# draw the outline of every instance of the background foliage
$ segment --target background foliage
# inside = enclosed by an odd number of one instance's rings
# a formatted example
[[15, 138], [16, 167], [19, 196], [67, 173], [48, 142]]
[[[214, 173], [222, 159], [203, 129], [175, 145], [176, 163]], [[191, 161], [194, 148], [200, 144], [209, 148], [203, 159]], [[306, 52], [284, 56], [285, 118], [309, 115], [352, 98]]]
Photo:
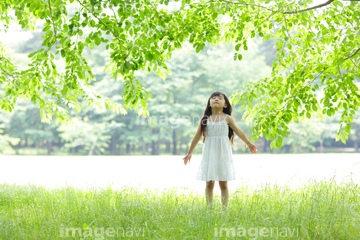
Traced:
[[[2, 31], [7, 29], [12, 21], [16, 21], [22, 29], [35, 30], [31, 39], [21, 44], [0, 43], [0, 105], [2, 110], [10, 113], [1, 115], [7, 149], [12, 147], [18, 154], [23, 147], [45, 147], [49, 155], [56, 149], [62, 148], [62, 152], [97, 154], [128, 154], [135, 152], [156, 154], [165, 153], [179, 154], [186, 151], [204, 107], [204, 100], [215, 90], [225, 91], [231, 98], [237, 123], [266, 152], [269, 145], [273, 150], [284, 146], [284, 151], [315, 150], [318, 146], [321, 152], [325, 146], [343, 146], [349, 139], [349, 144], [357, 149], [359, 137], [357, 110], [360, 93], [358, 88], [360, 52], [359, 40], [360, 4], [337, 1], [327, 1], [319, 5], [311, 5], [311, 1], [251, 1], [247, 3], [222, 1], [212, 2], [189, 2], [146, 1], [132, 2], [102, 1], [36, 1], [8, 0], [0, 4]], [[66, 125], [69, 119], [76, 119], [76, 127]], [[246, 150], [240, 142], [234, 152]], [[343, 144], [331, 141], [335, 135]], [[160, 119], [161, 115], [165, 119], [165, 124]], [[114, 112], [105, 111], [111, 108]]]

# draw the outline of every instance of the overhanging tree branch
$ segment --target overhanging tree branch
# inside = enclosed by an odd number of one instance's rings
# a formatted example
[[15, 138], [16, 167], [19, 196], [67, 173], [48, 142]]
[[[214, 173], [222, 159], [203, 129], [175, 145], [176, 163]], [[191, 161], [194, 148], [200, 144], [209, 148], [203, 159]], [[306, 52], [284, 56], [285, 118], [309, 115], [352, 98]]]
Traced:
[[54, 18], [52, 12], [51, 3], [50, 5], [50, 0], [48, 0], [48, 2], [50, 13], [51, 19], [53, 26], [55, 38], [55, 42], [57, 42], [57, 34], [54, 21], [53, 18]]
[[357, 65], [350, 59], [349, 59], [354, 66], [360, 70], [360, 68], [357, 66], [359, 65]]
[[329, 66], [325, 68], [316, 76], [304, 86], [291, 97], [290, 98], [281, 109], [278, 109], [277, 112], [278, 112], [284, 109], [290, 101], [294, 99], [303, 89], [307, 87], [314, 81], [330, 67], [331, 66]]
[[360, 50], [360, 48], [358, 48], [355, 52], [346, 58], [345, 57], [344, 61], [351, 58], [357, 54]]
[[[287, 100], [287, 101], [281, 108], [277, 109], [274, 110], [276, 114], [284, 109], [286, 109], [285, 108], [291, 100], [293, 100], [303, 89], [307, 87], [314, 81], [329, 68], [332, 66], [330, 65], [325, 68], [315, 77], [311, 80], [298, 91], [292, 96]], [[352, 57], [360, 51], [360, 48], [359, 48], [352, 54], [348, 57], [344, 59], [344, 61], [348, 59], [351, 60], [350, 58]], [[271, 113], [269, 112], [266, 116], [267, 116]]]
[[327, 2], [311, 7], [295, 11], [284, 11], [276, 10], [259, 5], [255, 4], [240, 2], [232, 2], [224, 0], [221, 1], [208, 1], [211, 2], [224, 2], [232, 4], [241, 5], [251, 6], [258, 7], [265, 9], [269, 11], [276, 12], [276, 13], [289, 14], [296, 14], [302, 12], [308, 11], [326, 6], [327, 5], [328, 5], [334, 1], [336, 0], [328, 0]]
[[3, 68], [1, 67], [0, 66], [0, 70], [4, 71], [3, 72], [9, 76], [12, 76], [10, 77], [16, 78], [16, 76], [10, 73]]
[[[107, 25], [97, 16], [89, 9], [82, 3], [81, 2], [80, 0], [75, 0], [88, 11], [97, 19], [99, 20], [99, 22], [107, 28], [119, 42], [120, 50], [121, 51], [122, 51], [121, 44], [121, 40]], [[125, 61], [127, 59], [123, 57], [124, 63]]]

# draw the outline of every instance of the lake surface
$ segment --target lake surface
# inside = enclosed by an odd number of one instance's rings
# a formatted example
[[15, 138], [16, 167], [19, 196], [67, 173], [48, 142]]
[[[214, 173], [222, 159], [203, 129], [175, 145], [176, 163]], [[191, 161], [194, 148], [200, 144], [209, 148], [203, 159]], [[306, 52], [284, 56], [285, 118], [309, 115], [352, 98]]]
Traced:
[[[184, 156], [93, 156], [68, 157], [60, 156], [12, 156], [0, 155], [0, 182], [14, 183], [22, 185], [33, 184], [51, 188], [69, 185], [80, 188], [106, 187], [110, 186], [115, 189], [119, 189], [125, 186], [135, 187], [141, 189], [147, 188], [163, 190], [170, 187], [178, 187], [180, 191], [195, 191], [204, 194], [205, 182], [196, 180], [196, 175], [201, 159], [201, 155], [192, 156], [191, 162], [185, 166], [182, 159]], [[333, 180], [337, 182], [348, 181], [360, 181], [360, 154], [353, 154], [345, 153], [343, 154], [252, 154], [233, 155], [236, 176], [236, 180], [228, 182], [230, 193], [240, 186], [247, 186], [254, 189], [263, 187], [267, 184], [271, 186], [275, 184], [280, 186], [287, 185], [295, 188], [300, 185], [309, 183], [309, 181]], [[214, 192], [220, 194], [218, 182], [216, 182]]]

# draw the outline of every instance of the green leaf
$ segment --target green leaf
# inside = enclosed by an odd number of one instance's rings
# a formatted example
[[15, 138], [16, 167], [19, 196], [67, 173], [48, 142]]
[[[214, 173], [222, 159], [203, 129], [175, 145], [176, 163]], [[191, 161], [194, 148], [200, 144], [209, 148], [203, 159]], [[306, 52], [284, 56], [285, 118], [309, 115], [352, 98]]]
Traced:
[[101, 44], [101, 39], [98, 37], [95, 38], [95, 43], [97, 46]]
[[345, 131], [349, 133], [350, 134], [351, 125], [348, 123], [345, 127]]
[[146, 54], [146, 58], [148, 61], [152, 61], [153, 60], [153, 56], [151, 52], [147, 52]]
[[277, 148], [281, 148], [283, 140], [283, 138], [279, 136], [278, 137], [276, 141], [276, 144]]
[[193, 43], [195, 36], [195, 35], [193, 32], [190, 36], [189, 41], [189, 43]]
[[94, 20], [95, 19], [91, 19], [89, 22], [90, 27], [95, 27], [95, 23], [96, 24]]
[[341, 135], [341, 137], [340, 138], [342, 143], [345, 144], [346, 144], [346, 142], [345, 135]]
[[78, 44], [78, 48], [80, 52], [82, 52], [84, 47], [84, 45], [82, 41], [79, 41]]
[[116, 70], [117, 65], [115, 64], [112, 63], [114, 62], [110, 62], [105, 68], [104, 71], [107, 71], [110, 66], [113, 65], [112, 69], [110, 70], [110, 74], [113, 75]]
[[196, 53], [199, 53], [200, 49], [200, 47], [198, 45], [196, 48]]
[[[326, 112], [326, 113], [330, 118], [331, 116], [331, 109], [327, 109]], [[324, 110], [325, 110], [325, 109], [324, 108]]]
[[299, 120], [297, 116], [293, 115], [293, 118], [294, 122], [299, 123]]
[[125, 23], [125, 30], [128, 31], [131, 26], [131, 22], [128, 20], [126, 20]]
[[274, 140], [270, 143], [270, 147], [273, 149], [276, 149], [277, 147], [276, 140]]
[[316, 104], [312, 104], [312, 109], [316, 112], [317, 111], [317, 107]]
[[66, 94], [68, 90], [67, 86], [65, 85], [61, 92], [63, 96], [66, 96]]

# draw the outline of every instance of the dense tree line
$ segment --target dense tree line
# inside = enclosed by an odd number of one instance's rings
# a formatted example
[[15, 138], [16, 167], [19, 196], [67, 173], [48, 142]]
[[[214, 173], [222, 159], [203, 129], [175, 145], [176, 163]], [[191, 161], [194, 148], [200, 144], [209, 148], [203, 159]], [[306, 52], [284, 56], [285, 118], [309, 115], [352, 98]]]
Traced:
[[[197, 122], [204, 109], [204, 100], [215, 89], [220, 89], [229, 94], [242, 83], [248, 81], [253, 81], [268, 74], [272, 63], [276, 55], [274, 51], [274, 41], [261, 42], [259, 38], [249, 43], [252, 50], [243, 53], [245, 58], [241, 63], [233, 61], [231, 55], [233, 46], [229, 44], [223, 44], [215, 47], [207, 46], [199, 53], [187, 47], [175, 52], [168, 64], [173, 74], [165, 81], [153, 73], [139, 72], [136, 76], [154, 96], [148, 104], [151, 115], [146, 117], [140, 116], [133, 111], [129, 111], [124, 115], [87, 105], [85, 101], [82, 102], [83, 109], [79, 112], [72, 110], [69, 115], [75, 125], [66, 124], [60, 125], [53, 120], [49, 124], [41, 122], [40, 111], [38, 107], [30, 101], [23, 100], [19, 101], [16, 110], [11, 113], [1, 113], [1, 120], [3, 131], [1, 136], [2, 141], [2, 151], [10, 153], [10, 147], [14, 149], [14, 153], [26, 153], [25, 149], [37, 149], [38, 153], [57, 154], [104, 154], [115, 155], [138, 154], [184, 154], [187, 150], [188, 144], [193, 136]], [[291, 127], [292, 134], [285, 139], [282, 152], [321, 151], [322, 147], [344, 147], [342, 143], [336, 143], [333, 138], [337, 126], [338, 116], [331, 118], [327, 118], [321, 121], [317, 118], [302, 122]], [[88, 50], [85, 56], [94, 72], [96, 79], [91, 85], [95, 90], [115, 102], [123, 103], [121, 96], [124, 90], [123, 82], [119, 81], [114, 82], [103, 70], [107, 59], [104, 48]], [[16, 56], [20, 59], [36, 49], [39, 45], [41, 40], [41, 33], [34, 33], [34, 37], [25, 42], [12, 44], [10, 55]], [[248, 132], [249, 128], [241, 117], [245, 113], [238, 105], [234, 105], [234, 116], [241, 128]], [[270, 142], [263, 137], [256, 142], [262, 152], [275, 152], [270, 147]], [[353, 132], [347, 146], [355, 146], [359, 141], [359, 132], [354, 122]], [[243, 153], [247, 150], [240, 140], [235, 140], [234, 153]], [[201, 147], [197, 146], [196, 152], [200, 153]], [[22, 64], [26, 64], [25, 57]], [[57, 64], [61, 66], [60, 60]]]
[[[278, 149], [283, 146], [294, 151], [301, 147], [312, 151], [317, 143], [322, 148], [327, 142], [329, 132], [344, 144], [348, 141], [356, 147], [358, 143], [357, 115], [360, 93], [358, 86], [360, 53], [359, 42], [360, 3], [329, 0], [320, 4], [312, 4], [311, 0], [301, 2], [284, 0], [279, 1], [253, 0], [248, 2], [212, 1], [193, 1], [141, 0], [128, 2], [91, 0], [40, 1], [8, 0], [0, 3], [1, 30], [7, 30], [14, 20], [25, 30], [39, 29], [33, 40], [24, 45], [13, 56], [0, 42], [0, 108], [11, 115], [1, 115], [4, 131], [1, 139], [10, 147], [46, 145], [49, 154], [56, 147], [66, 151], [98, 154], [110, 149], [112, 154], [120, 153], [121, 146], [125, 146], [126, 154], [141, 149], [142, 153], [158, 154], [164, 151], [176, 154], [186, 148], [194, 124], [191, 117], [202, 112], [202, 100], [216, 89], [231, 93], [230, 99], [236, 110], [234, 114], [249, 133], [252, 141], [270, 142], [270, 149]], [[290, 136], [294, 124], [305, 124], [310, 118], [312, 123], [329, 116], [338, 125], [325, 133], [313, 131], [306, 134], [302, 131], [296, 136]], [[155, 120], [145, 125], [139, 124], [136, 118], [149, 116], [166, 116], [178, 125], [174, 128]], [[72, 118], [78, 127], [66, 125]], [[191, 120], [171, 117], [176, 116], [189, 116]], [[36, 105], [30, 105], [21, 99], [27, 99]], [[193, 49], [189, 52], [177, 50], [187, 48]], [[112, 115], [103, 109], [113, 109]], [[26, 53], [28, 58], [20, 57], [21, 53]], [[49, 125], [42, 127], [39, 121]]]

